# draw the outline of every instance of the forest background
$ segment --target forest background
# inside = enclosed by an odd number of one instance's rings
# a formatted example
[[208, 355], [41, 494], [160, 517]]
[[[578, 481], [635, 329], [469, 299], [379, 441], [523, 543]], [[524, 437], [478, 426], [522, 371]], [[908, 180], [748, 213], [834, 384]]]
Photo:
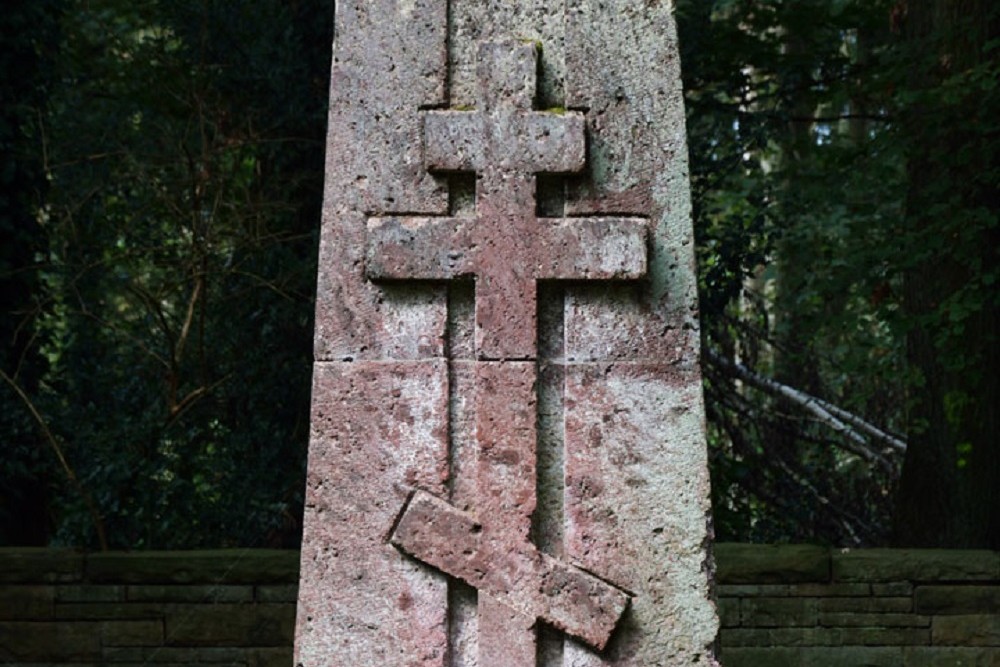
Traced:
[[[220, 546], [297, 546], [300, 536], [310, 385], [312, 327], [333, 0], [7, 0], [0, 25], [0, 545], [70, 545], [88, 548], [190, 548]], [[1000, 94], [1000, 6], [990, 0], [677, 0], [701, 291], [704, 372], [716, 536], [728, 541], [1000, 548], [1000, 446], [996, 441]]]

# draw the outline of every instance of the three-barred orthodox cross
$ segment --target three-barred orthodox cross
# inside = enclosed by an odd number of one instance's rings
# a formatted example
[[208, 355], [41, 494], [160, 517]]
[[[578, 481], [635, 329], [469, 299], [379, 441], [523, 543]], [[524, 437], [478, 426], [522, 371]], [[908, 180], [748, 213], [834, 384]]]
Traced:
[[475, 504], [470, 514], [424, 492], [417, 492], [403, 511], [392, 535], [393, 544], [411, 556], [475, 587], [479, 593], [479, 663], [490, 667], [535, 665], [534, 624], [538, 618], [601, 651], [628, 603], [627, 594], [596, 576], [542, 553], [530, 541], [529, 532], [536, 501], [536, 397], [537, 281], [542, 280], [621, 280], [642, 278], [646, 271], [646, 221], [635, 217], [539, 218], [536, 209], [536, 173], [576, 173], [585, 167], [584, 116], [579, 112], [533, 110], [538, 52], [534, 44], [512, 41], [480, 45], [478, 66], [479, 98], [476, 110], [434, 110], [424, 115], [425, 167], [437, 172], [473, 172], [477, 175], [475, 215], [466, 217], [382, 217], [369, 219], [366, 273], [373, 280], [446, 280], [474, 276], [476, 340], [475, 403], [477, 455]]

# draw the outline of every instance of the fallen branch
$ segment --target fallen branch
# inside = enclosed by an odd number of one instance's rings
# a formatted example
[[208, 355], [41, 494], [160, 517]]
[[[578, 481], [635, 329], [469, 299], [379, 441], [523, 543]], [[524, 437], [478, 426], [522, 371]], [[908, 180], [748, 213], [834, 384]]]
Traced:
[[857, 416], [841, 408], [822, 399], [811, 397], [815, 402], [832, 414], [838, 417], [844, 421], [867, 433], [872, 437], [887, 444], [900, 453], [905, 453], [908, 444], [902, 439], [877, 427]]
[[880, 452], [871, 451], [872, 445], [864, 434], [876, 440], [887, 444], [898, 452], [905, 452], [907, 445], [904, 441], [882, 430], [856, 415], [800, 390], [757, 373], [743, 365], [725, 358], [710, 349], [704, 349], [705, 356], [714, 364], [724, 369], [734, 376], [761, 390], [789, 401], [810, 413], [822, 423], [841, 434], [853, 445], [850, 450], [870, 461], [877, 460], [885, 466], [889, 465]]

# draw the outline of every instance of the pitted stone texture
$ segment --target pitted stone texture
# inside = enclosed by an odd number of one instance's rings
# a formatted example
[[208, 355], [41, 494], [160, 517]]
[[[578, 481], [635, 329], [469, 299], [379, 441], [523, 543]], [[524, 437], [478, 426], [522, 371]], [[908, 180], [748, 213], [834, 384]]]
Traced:
[[564, 107], [565, 61], [563, 43], [565, 32], [565, 13], [552, 6], [551, 0], [521, 0], [514, 2], [503, 0], [487, 0], [483, 2], [450, 2], [448, 43], [449, 57], [449, 97], [452, 106], [475, 105], [477, 100], [478, 82], [476, 74], [478, 45], [484, 42], [496, 42], [514, 37], [542, 45], [544, 53], [540, 64], [538, 90], [540, 107]]
[[566, 205], [566, 215], [621, 214], [642, 213], [650, 218], [649, 279], [641, 292], [622, 289], [611, 292], [585, 288], [567, 295], [567, 357], [588, 361], [613, 360], [669, 361], [695, 368], [699, 346], [696, 274], [691, 220], [685, 122], [675, 24], [670, 3], [646, 3], [639, 0], [572, 0], [567, 6], [566, 61], [566, 107], [588, 109], [588, 163], [584, 178], [573, 179]]
[[705, 533], [691, 528], [704, 525], [706, 508], [700, 503], [704, 489], [696, 472], [704, 460], [700, 385], [692, 381], [698, 375], [671, 366], [634, 363], [570, 364], [566, 370], [566, 558], [604, 576], [634, 595], [628, 621], [605, 657], [598, 658], [579, 646], [567, 646], [572, 665], [627, 665], [631, 667], [697, 664], [706, 660], [705, 634], [715, 631], [716, 615], [701, 586], [705, 586]]
[[[546, 0], [462, 2], [439, 0], [349, 0], [338, 3], [327, 183], [317, 314], [317, 355], [319, 359], [385, 360], [385, 374], [402, 360], [450, 359], [444, 382], [420, 374], [435, 406], [447, 395], [452, 411], [440, 422], [418, 411], [412, 389], [393, 399], [390, 379], [361, 382], [359, 404], [345, 405], [349, 419], [316, 427], [309, 466], [328, 478], [307, 510], [298, 644], [314, 665], [368, 664], [503, 667], [539, 667], [710, 665], [717, 621], [708, 598], [708, 490], [697, 363], [698, 334], [683, 125], [675, 33], [669, 4], [637, 0]], [[449, 625], [443, 575], [401, 554], [387, 542], [400, 504], [417, 487], [474, 514], [505, 556], [523, 553], [529, 514], [535, 541], [564, 565], [580, 565], [635, 596], [603, 653], [571, 639], [561, 651], [536, 643], [533, 617], [485, 592], [478, 596], [453, 581]], [[510, 525], [476, 508], [508, 507], [526, 488], [484, 485], [486, 471], [511, 472], [518, 465], [509, 454], [493, 462], [480, 454], [479, 359], [535, 360], [537, 320], [543, 329], [534, 409], [541, 413], [535, 427], [496, 398], [503, 419], [537, 440], [535, 474], [547, 489], [510, 514]], [[596, 258], [649, 256], [647, 281], [582, 286], [577, 279], [636, 277], [640, 272], [621, 261], [565, 283], [565, 304], [543, 283], [548, 300], [536, 315], [537, 287], [561, 242], [537, 231], [566, 225], [599, 250], [568, 266], [575, 272], [601, 264]], [[515, 49], [497, 100], [481, 100], [477, 42], [513, 38], [541, 39], [544, 46], [538, 107], [566, 106], [570, 113], [532, 111], [527, 59]], [[372, 450], [348, 448], [342, 467], [328, 444], [364, 440], [374, 428], [362, 417], [362, 403], [371, 409], [375, 433], [398, 431], [401, 438], [383, 470], [386, 452], [370, 439]], [[498, 252], [483, 252], [475, 269], [458, 270], [470, 253], [456, 244], [470, 240], [482, 219], [494, 220]], [[398, 269], [448, 266], [448, 287], [415, 276], [381, 277], [386, 259]], [[474, 211], [466, 176], [434, 176], [427, 167], [443, 172], [478, 171]], [[406, 240], [407, 227], [430, 219], [426, 241]], [[500, 340], [485, 340], [483, 322], [507, 326]], [[583, 113], [589, 148], [585, 165], [577, 125]], [[538, 189], [546, 193], [536, 207], [535, 173], [555, 172]], [[443, 255], [435, 243], [451, 239], [459, 256]], [[587, 225], [603, 216], [620, 222], [590, 231]], [[370, 247], [416, 248], [393, 257]], [[441, 453], [450, 435], [452, 479]], [[627, 227], [643, 217], [641, 244]], [[446, 313], [446, 294], [466, 293], [452, 301], [461, 307]], [[621, 230], [625, 251], [606, 245]], [[373, 572], [364, 583], [351, 577], [361, 568]], [[566, 469], [565, 490], [551, 481]], [[512, 399], [530, 405], [518, 387]], [[402, 400], [411, 410], [389, 409]], [[529, 446], [500, 448], [525, 453]], [[320, 392], [316, 406], [330, 403]]]
[[478, 664], [500, 667], [520, 667], [534, 664], [537, 653], [537, 638], [535, 628], [536, 620], [530, 616], [521, 613], [492, 597], [481, 594], [479, 598], [477, 613], [480, 620], [480, 629], [477, 639], [478, 648], [477, 659]]
[[521, 110], [527, 113], [502, 114], [503, 105], [482, 111], [436, 111], [428, 113], [425, 122], [426, 151], [425, 163], [431, 171], [482, 171], [495, 167], [532, 173], [568, 173], [582, 170], [584, 163], [584, 124], [582, 115], [576, 112], [548, 112], [523, 110], [515, 97], [510, 102], [511, 110]]
[[[371, 278], [444, 280], [476, 275], [476, 332], [480, 356], [489, 359], [532, 359], [536, 349], [536, 283], [540, 279], [585, 280], [636, 279], [646, 272], [645, 221], [635, 218], [535, 218], [533, 212], [516, 215], [493, 214], [477, 218], [374, 218], [369, 221], [367, 272]], [[510, 201], [534, 202], [534, 183], [522, 183], [522, 195]]]
[[317, 364], [314, 373], [312, 423], [297, 622], [296, 663], [309, 667], [371, 665], [445, 667], [447, 634], [446, 583], [442, 576], [402, 556], [388, 542], [388, 533], [402, 503], [413, 486], [444, 492], [447, 475], [447, 367], [444, 362], [368, 362]]
[[512, 544], [527, 539], [536, 502], [536, 425], [537, 415], [535, 386], [536, 376], [534, 362], [483, 362], [476, 366], [476, 434], [478, 461], [478, 478], [475, 510], [486, 524], [497, 525], [491, 533], [492, 539], [505, 540]]
[[448, 214], [448, 196], [445, 187], [425, 170], [422, 157], [422, 108], [445, 102], [447, 3], [439, 0], [357, 0], [337, 3], [334, 52], [332, 67], [325, 187], [317, 294], [315, 352], [318, 360], [413, 359], [442, 357], [446, 293], [439, 286], [407, 286], [399, 292], [369, 283], [364, 277], [363, 266], [367, 216], [396, 211]]
[[564, 558], [565, 508], [565, 467], [564, 416], [563, 404], [564, 366], [560, 364], [542, 362], [539, 369], [537, 386], [538, 404], [538, 429], [536, 510], [532, 518], [532, 534], [534, 543], [543, 551], [558, 558]]
[[471, 369], [475, 381], [476, 484], [468, 499], [477, 514], [463, 512], [428, 494], [418, 493], [401, 517], [391, 541], [412, 556], [474, 586], [479, 592], [479, 665], [526, 665], [517, 655], [536, 655], [535, 617], [602, 650], [629, 600], [621, 591], [538, 550], [529, 540], [536, 499], [536, 460], [537, 422], [536, 365], [532, 362], [483, 362], [473, 365], [459, 365], [461, 378]]
[[508, 42], [482, 44], [480, 51], [478, 111], [437, 111], [428, 113], [425, 126], [425, 160], [429, 169], [477, 172], [476, 218], [374, 218], [370, 220], [366, 272], [372, 279], [414, 279], [441, 280], [474, 275], [476, 279], [476, 339], [478, 356], [485, 359], [535, 359], [536, 353], [537, 315], [536, 284], [539, 279], [635, 279], [646, 273], [645, 222], [639, 219], [619, 218], [546, 219], [536, 217], [535, 174], [580, 170], [584, 163], [583, 115], [575, 112], [554, 113], [533, 111], [537, 51], [534, 43]]
[[572, 642], [567, 643], [563, 663], [575, 667], [636, 667], [714, 664], [712, 646], [718, 627], [709, 587], [709, 487], [698, 360], [699, 341], [695, 271], [678, 53], [671, 4], [630, 0], [570, 0], [566, 15], [566, 107], [587, 109], [588, 163], [583, 177], [571, 180], [565, 214], [642, 214], [649, 217], [649, 272], [643, 285], [568, 286], [565, 312], [566, 406], [566, 558], [600, 572], [635, 596], [621, 631], [604, 656], [596, 656]]
[[[409, 504], [395, 530], [392, 541], [405, 552], [477, 588], [482, 596], [486, 592], [491, 605], [498, 603], [531, 619], [539, 618], [598, 649], [603, 649], [628, 603], [628, 595], [590, 574], [542, 553], [526, 541], [512, 544], [502, 532], [502, 517], [493, 517], [494, 523], [481, 523], [474, 515], [457, 510], [447, 503], [426, 493], [418, 493]], [[495, 613], [506, 614], [501, 607]]]

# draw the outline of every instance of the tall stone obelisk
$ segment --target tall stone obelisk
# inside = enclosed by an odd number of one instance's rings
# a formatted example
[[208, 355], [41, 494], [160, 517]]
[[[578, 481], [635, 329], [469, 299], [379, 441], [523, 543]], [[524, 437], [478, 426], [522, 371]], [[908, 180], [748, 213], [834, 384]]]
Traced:
[[352, 0], [337, 6], [317, 313], [312, 425], [296, 644], [296, 663], [309, 667], [371, 665], [445, 667], [554, 667], [711, 665], [717, 621], [709, 595], [708, 481], [698, 360], [698, 325], [683, 113], [674, 25], [668, 4], [649, 0], [592, 0], [479, 2], [452, 0]]

